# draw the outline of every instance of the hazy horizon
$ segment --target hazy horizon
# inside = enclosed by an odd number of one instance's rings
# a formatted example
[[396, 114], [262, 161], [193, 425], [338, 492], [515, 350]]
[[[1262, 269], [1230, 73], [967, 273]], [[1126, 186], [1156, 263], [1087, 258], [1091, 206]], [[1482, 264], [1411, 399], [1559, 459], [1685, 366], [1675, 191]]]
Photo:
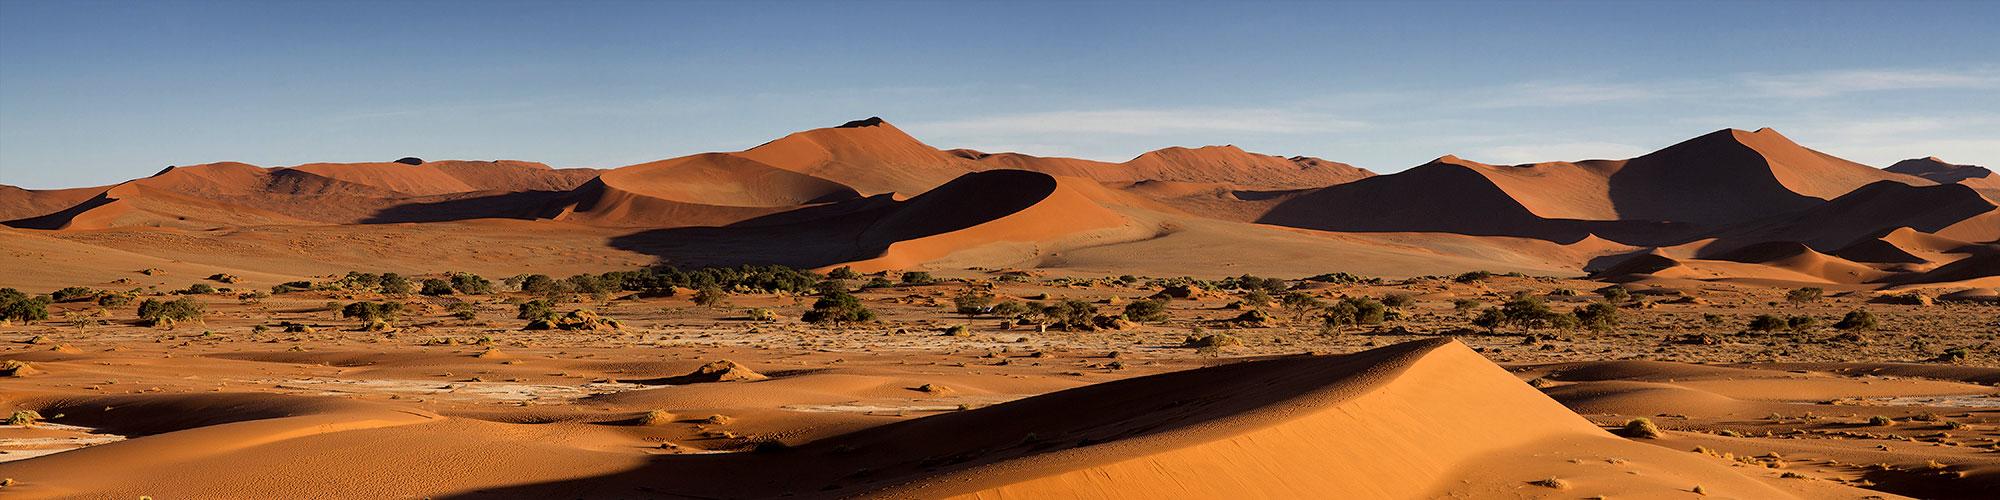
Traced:
[[96, 3], [8, 2], [0, 5], [0, 183], [39, 189], [101, 185], [150, 174], [168, 165], [238, 160], [265, 166], [423, 158], [531, 160], [559, 167], [608, 168], [701, 152], [743, 149], [797, 131], [880, 115], [931, 146], [1121, 161], [1160, 147], [1232, 144], [1263, 154], [1314, 156], [1390, 173], [1448, 153], [1492, 163], [1629, 157], [1719, 129], [1772, 127], [1810, 148], [1876, 166], [1925, 155], [1991, 167], [2000, 151], [2000, 43], [1983, 35], [2000, 6], [1971, 2], [1896, 3], [1390, 4], [844, 4], [744, 3], [604, 4], [587, 11], [540, 2], [272, 4], [226, 2]]

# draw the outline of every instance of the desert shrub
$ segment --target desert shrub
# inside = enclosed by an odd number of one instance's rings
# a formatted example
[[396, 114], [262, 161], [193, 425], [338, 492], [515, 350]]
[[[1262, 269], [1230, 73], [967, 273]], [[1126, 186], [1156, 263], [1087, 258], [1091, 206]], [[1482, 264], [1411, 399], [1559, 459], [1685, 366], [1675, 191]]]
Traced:
[[1969, 357], [1969, 349], [1965, 347], [1953, 347], [1945, 350], [1933, 359], [1933, 361], [1950, 363], [1964, 361]]
[[1241, 340], [1225, 333], [1213, 333], [1211, 334], [1198, 334], [1190, 335], [1184, 339], [1183, 347], [1199, 349], [1219, 349], [1227, 347], [1241, 345]]
[[752, 308], [745, 311], [745, 316], [748, 320], [764, 322], [777, 321], [777, 315], [772, 310], [765, 308]]
[[1471, 311], [1479, 307], [1481, 303], [1479, 300], [1467, 298], [1453, 299], [1453, 307], [1456, 312], [1463, 313]]
[[1791, 291], [1786, 294], [1786, 300], [1791, 303], [1798, 304], [1817, 302], [1824, 296], [1824, 290], [1817, 287], [1803, 287]]
[[1549, 292], [1547, 295], [1553, 297], [1558, 297], [1556, 296], [1565, 297], [1575, 296], [1579, 294], [1575, 290], [1567, 288], [1558, 288]]
[[1289, 288], [1289, 283], [1282, 278], [1260, 277], [1246, 274], [1237, 277], [1226, 278], [1217, 284], [1219, 288], [1244, 290], [1249, 291], [1263, 291], [1269, 293], [1277, 293], [1285, 291]]
[[383, 273], [379, 279], [379, 289], [381, 293], [389, 295], [408, 295], [416, 290], [416, 285], [408, 278], [395, 273]]
[[955, 296], [953, 300], [955, 312], [969, 316], [973, 316], [989, 312], [994, 296], [970, 290], [966, 290]]
[[105, 293], [98, 296], [96, 301], [99, 306], [106, 307], [123, 307], [131, 304], [135, 298], [134, 295], [127, 293]]
[[517, 286], [523, 292], [538, 295], [551, 295], [563, 292], [563, 283], [557, 281], [549, 276], [540, 274], [523, 275]]
[[1805, 332], [1817, 327], [1819, 324], [1819, 320], [1811, 316], [1796, 315], [1786, 318], [1786, 328], [1796, 332]]
[[171, 326], [183, 322], [198, 320], [204, 315], [203, 305], [189, 297], [184, 297], [170, 301], [162, 301], [150, 298], [145, 300], [138, 306], [137, 315], [143, 324], [150, 326]]
[[1518, 294], [1500, 307], [1505, 323], [1514, 325], [1525, 331], [1548, 326], [1557, 314], [1550, 309], [1542, 298], [1527, 294]]
[[367, 273], [355, 271], [351, 271], [333, 284], [339, 288], [360, 291], [366, 291], [378, 289], [381, 285], [383, 276], [373, 273]]
[[1493, 333], [1506, 324], [1506, 317], [1500, 308], [1492, 307], [1488, 307], [1480, 311], [1479, 315], [1475, 316], [1471, 321], [1474, 325], [1487, 330], [1489, 333]]
[[1749, 331], [1764, 332], [1771, 332], [1786, 328], [1788, 327], [1788, 322], [1784, 319], [1773, 315], [1763, 314], [1753, 318], [1748, 325]]
[[478, 306], [469, 302], [458, 302], [448, 305], [447, 309], [454, 318], [467, 321], [473, 320], [477, 318], [478, 310]]
[[1414, 302], [1414, 298], [1412, 295], [1403, 293], [1391, 293], [1383, 296], [1380, 300], [1381, 303], [1390, 308], [1399, 308], [1408, 306]]
[[89, 300], [98, 296], [99, 292], [93, 289], [85, 287], [65, 287], [50, 294], [51, 299], [55, 302], [71, 302]]
[[1880, 415], [1876, 415], [1869, 418], [1869, 425], [1881, 427], [1882, 426], [1891, 426], [1895, 425], [1895, 421], [1888, 417]]
[[1047, 304], [1042, 307], [1040, 313], [1050, 320], [1048, 325], [1070, 331], [1089, 331], [1095, 329], [1095, 324], [1091, 319], [1098, 313], [1095, 305], [1085, 301], [1073, 299], [1066, 299]]
[[1613, 303], [1619, 303], [1627, 301], [1631, 299], [1631, 295], [1628, 290], [1620, 286], [1613, 285], [1597, 289], [1596, 292], [1606, 300]]
[[[486, 294], [493, 292], [493, 286], [492, 282], [483, 277], [468, 273], [451, 273], [449, 287], [461, 294], [475, 295]], [[426, 288], [430, 288], [427, 281]]]
[[13, 411], [9, 417], [0, 422], [10, 426], [31, 427], [36, 425], [45, 418], [38, 411], [34, 410], [23, 409]]
[[1326, 307], [1325, 302], [1310, 294], [1299, 292], [1290, 292], [1282, 296], [1279, 301], [1282, 308], [1291, 313], [1294, 320], [1302, 320], [1313, 313]]
[[1841, 320], [1833, 325], [1834, 328], [1842, 330], [1871, 331], [1878, 328], [1878, 322], [1876, 316], [1864, 309], [1856, 309], [1845, 314]]
[[[622, 278], [618, 275], [608, 273], [603, 275], [582, 274], [574, 275], [543, 289], [540, 293], [551, 294], [569, 292], [586, 294], [596, 297], [605, 297], [624, 288]], [[716, 285], [711, 283], [698, 286], [704, 288]]]
[[1629, 420], [1623, 427], [1624, 435], [1628, 437], [1651, 439], [1656, 439], [1662, 437], [1663, 433], [1659, 427], [1649, 419], [1641, 417]]
[[866, 308], [857, 297], [840, 290], [829, 290], [816, 300], [812, 308], [803, 315], [802, 320], [813, 323], [847, 323], [871, 321], [875, 318], [874, 313]]
[[196, 283], [191, 285], [187, 288], [175, 293], [187, 295], [203, 295], [216, 293], [216, 289], [212, 286], [202, 283]]
[[1354, 284], [1380, 282], [1380, 278], [1364, 278], [1345, 272], [1337, 272], [1335, 273], [1328, 273], [1305, 278], [1304, 281], [1309, 281], [1339, 284]]
[[1136, 322], [1157, 322], [1166, 321], [1169, 317], [1167, 313], [1167, 300], [1139, 300], [1126, 305], [1123, 311], [1123, 315], [1126, 319]]
[[0, 320], [29, 322], [46, 320], [49, 316], [47, 307], [53, 300], [48, 296], [31, 296], [12, 288], [0, 288]]
[[370, 302], [364, 301], [347, 304], [341, 311], [342, 317], [357, 319], [364, 322], [387, 321], [395, 319], [402, 309], [403, 304], [394, 302]]
[[1327, 326], [1332, 327], [1371, 325], [1382, 323], [1387, 317], [1387, 306], [1373, 298], [1343, 296], [1325, 309], [1324, 320]]
[[546, 299], [537, 299], [517, 304], [517, 319], [533, 320], [551, 318], [555, 316], [554, 305], [553, 301]]
[[1552, 313], [1547, 319], [1547, 325], [1549, 328], [1561, 331], [1571, 331], [1580, 327], [1582, 323], [1573, 313]]
[[727, 300], [728, 294], [722, 290], [719, 286], [711, 285], [700, 288], [691, 299], [694, 304], [705, 307], [712, 306], [721, 305]]
[[1463, 273], [1458, 275], [1453, 278], [1454, 281], [1460, 283], [1470, 283], [1487, 280], [1491, 278], [1495, 275], [1488, 271], [1481, 270]]
[[842, 266], [829, 271], [827, 277], [831, 279], [846, 280], [857, 279], [862, 276], [857, 273], [849, 266]]
[[1262, 289], [1253, 289], [1244, 296], [1243, 304], [1253, 307], [1262, 307], [1272, 303], [1275, 299], [1266, 291]]
[[1029, 308], [1024, 304], [1020, 302], [1011, 300], [1004, 300], [992, 305], [989, 311], [992, 315], [1009, 318], [1017, 317], [1030, 312]]
[[444, 279], [431, 278], [424, 280], [419, 293], [429, 296], [445, 296], [455, 294], [454, 289], [451, 282]]
[[920, 285], [933, 284], [939, 281], [929, 273], [922, 271], [910, 271], [902, 274], [900, 279], [902, 284], [907, 285]]
[[271, 287], [271, 294], [282, 294], [303, 291], [309, 291], [314, 287], [311, 281], [300, 280], [300, 281], [285, 282]]
[[589, 310], [578, 309], [559, 316], [553, 315], [532, 320], [523, 328], [527, 330], [581, 330], [585, 331], [616, 330], [621, 329], [621, 324], [614, 319], [604, 318]]
[[883, 277], [878, 277], [872, 278], [860, 286], [864, 289], [885, 288], [895, 286], [895, 283]]
[[1619, 312], [1617, 307], [1607, 302], [1595, 302], [1575, 308], [1571, 313], [1582, 327], [1597, 331], [1609, 331], [1617, 327], [1619, 320]]

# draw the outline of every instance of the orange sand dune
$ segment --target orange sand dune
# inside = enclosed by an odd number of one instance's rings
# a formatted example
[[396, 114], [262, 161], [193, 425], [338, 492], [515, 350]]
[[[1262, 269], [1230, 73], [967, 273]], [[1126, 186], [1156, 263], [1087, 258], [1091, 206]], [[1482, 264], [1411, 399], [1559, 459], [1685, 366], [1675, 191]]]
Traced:
[[44, 190], [31, 190], [9, 185], [0, 185], [0, 221], [8, 221], [36, 217], [63, 210], [84, 202], [102, 193], [108, 187], [97, 187]]
[[1851, 284], [1869, 282], [1887, 275], [1888, 273], [1844, 259], [1820, 253], [1802, 243], [1775, 241], [1747, 246], [1711, 256], [1716, 260], [1761, 264], [1820, 278], [1829, 282]]
[[942, 184], [970, 170], [962, 159], [922, 143], [879, 117], [854, 121], [837, 127], [816, 129], [792, 134], [736, 154], [751, 160], [843, 184], [869, 195], [894, 192], [916, 194]]
[[630, 166], [606, 171], [573, 193], [576, 201], [555, 218], [601, 225], [654, 227], [721, 226], [805, 205], [850, 200], [860, 197], [853, 189], [829, 180], [774, 167], [733, 154], [709, 153]]
[[1129, 221], [1079, 192], [1090, 187], [1080, 180], [1059, 178], [1040, 173], [1014, 170], [998, 170], [970, 174], [908, 201], [861, 233], [859, 239], [863, 245], [887, 247], [881, 256], [853, 263], [858, 272], [913, 267], [957, 253], [989, 245], [1012, 246], [1001, 252], [1020, 255], [1015, 261], [1028, 259], [1047, 250], [1041, 246], [1089, 231], [1112, 230], [1113, 234], [1099, 232], [1097, 241], [1137, 239], [1151, 233], [1131, 227]]
[[955, 156], [976, 161], [981, 169], [997, 168], [1031, 170], [1061, 176], [1086, 178], [1106, 183], [1125, 184], [1144, 181], [1183, 183], [1208, 183], [1264, 189], [1313, 188], [1339, 184], [1374, 176], [1373, 172], [1342, 163], [1311, 157], [1297, 156], [1288, 158], [1248, 152], [1232, 145], [1193, 148], [1173, 147], [1148, 152], [1122, 163], [1114, 163], [1059, 157], [1038, 157], [1016, 153], [989, 153], [962, 149], [947, 151]]

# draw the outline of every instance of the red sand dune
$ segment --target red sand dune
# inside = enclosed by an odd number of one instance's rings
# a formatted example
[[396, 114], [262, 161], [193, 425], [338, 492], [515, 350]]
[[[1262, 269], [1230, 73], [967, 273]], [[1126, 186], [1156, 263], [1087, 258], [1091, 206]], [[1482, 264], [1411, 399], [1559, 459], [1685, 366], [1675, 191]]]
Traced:
[[2000, 177], [1996, 177], [1990, 169], [1978, 165], [1952, 164], [1933, 156], [1931, 157], [1903, 160], [1889, 166], [1885, 170], [1892, 172], [1920, 177], [1942, 184], [1949, 183], [1959, 184], [1974, 188], [1990, 198], [2000, 199]]

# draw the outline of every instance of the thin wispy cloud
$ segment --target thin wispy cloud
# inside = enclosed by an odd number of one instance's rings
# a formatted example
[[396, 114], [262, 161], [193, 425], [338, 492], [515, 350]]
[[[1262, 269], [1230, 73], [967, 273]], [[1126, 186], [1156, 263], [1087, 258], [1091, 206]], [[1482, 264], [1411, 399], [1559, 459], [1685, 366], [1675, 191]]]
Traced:
[[1750, 74], [1741, 76], [1742, 83], [1763, 95], [1790, 98], [1822, 98], [1862, 92], [1950, 89], [1972, 90], [1983, 89], [2000, 89], [2000, 72], [1980, 70], [1964, 71], [1908, 70], [1885, 70], [1869, 69], [1771, 75], [1767, 74]]

